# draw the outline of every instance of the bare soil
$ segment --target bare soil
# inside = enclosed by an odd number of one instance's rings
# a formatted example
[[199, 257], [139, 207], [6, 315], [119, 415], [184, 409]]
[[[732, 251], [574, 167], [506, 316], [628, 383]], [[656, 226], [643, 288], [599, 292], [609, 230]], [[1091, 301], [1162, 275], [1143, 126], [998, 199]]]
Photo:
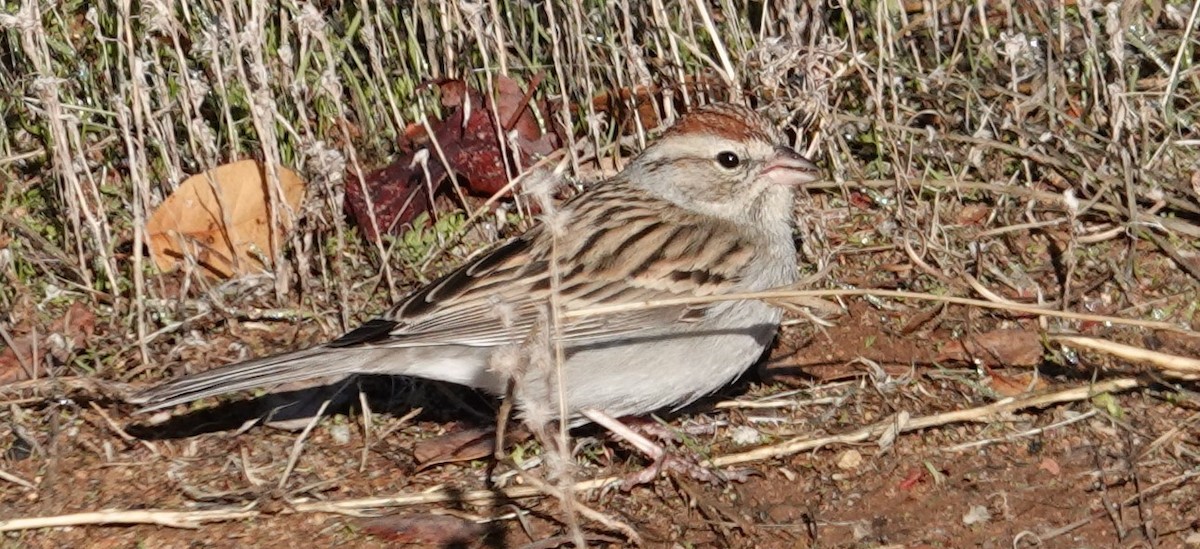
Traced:
[[[840, 308], [813, 304], [825, 327], [803, 314], [790, 314], [770, 356], [738, 383], [666, 420], [672, 454], [695, 460], [727, 456], [788, 440], [851, 433], [867, 425], [895, 423], [896, 432], [716, 469], [738, 479], [710, 484], [670, 471], [648, 485], [576, 492], [573, 500], [633, 529], [649, 547], [1179, 547], [1200, 545], [1199, 399], [1193, 385], [1171, 381], [1147, 368], [1046, 341], [1047, 325], [1034, 316], [912, 301], [850, 298]], [[0, 545], [15, 547], [262, 547], [363, 546], [552, 547], [571, 544], [571, 517], [589, 544], [628, 546], [627, 534], [578, 514], [552, 496], [505, 498], [500, 492], [526, 483], [506, 464], [483, 458], [422, 467], [415, 456], [439, 437], [489, 425], [496, 403], [480, 395], [443, 386], [386, 379], [362, 380], [372, 412], [366, 421], [352, 386], [305, 437], [301, 418], [287, 430], [243, 424], [281, 402], [272, 395], [146, 417], [119, 401], [131, 387], [100, 376], [13, 384], [0, 395], [7, 410], [0, 469], [17, 480], [0, 480], [0, 519], [47, 517], [102, 511], [245, 511], [246, 517], [197, 523], [188, 528], [141, 524], [96, 524], [21, 530], [0, 534]], [[234, 360], [241, 351], [258, 354], [300, 347], [327, 337], [310, 321], [216, 322], [202, 326], [204, 342], [158, 349], [172, 366], [150, 374], [160, 376]], [[1190, 280], [1143, 241], [1138, 276], [1117, 289], [1110, 277], [1078, 291], [1101, 314], [1116, 314], [1145, 302], [1164, 310], [1189, 311]], [[624, 444], [595, 429], [578, 430], [570, 476], [573, 481], [637, 474], [651, 464]], [[968, 417], [909, 432], [902, 426], [923, 418], [1124, 377], [1139, 380], [1135, 388], [989, 416]], [[831, 277], [853, 286], [923, 290], [900, 250], [842, 256]], [[1077, 324], [1080, 332], [1178, 356], [1198, 356], [1191, 336], [1086, 322]], [[390, 497], [416, 497], [438, 489], [460, 494], [489, 489], [488, 474], [499, 479], [492, 502], [456, 501], [421, 504], [367, 504], [338, 512], [316, 512], [311, 505]], [[848, 217], [822, 206], [815, 204], [831, 235], [852, 235], [883, 222], [886, 212], [864, 210]], [[1057, 270], [1039, 267], [1035, 256], [1024, 264], [1035, 283], [1051, 287]], [[527, 439], [508, 452], [527, 461], [541, 456], [541, 445]], [[98, 326], [89, 341], [102, 342], [121, 326]], [[534, 466], [531, 475], [546, 478], [546, 466]], [[1016, 246], [1036, 250], [1036, 236]], [[288, 471], [298, 439], [301, 451]]]
[[[841, 444], [752, 464], [746, 481], [706, 484], [679, 474], [665, 474], [650, 485], [577, 494], [581, 502], [636, 529], [648, 546], [817, 547], [1022, 547], [1195, 546], [1200, 522], [1200, 486], [1195, 482], [1197, 401], [1193, 393], [1150, 383], [1140, 390], [900, 435], [891, 443]], [[444, 412], [403, 419], [403, 404], [390, 414], [373, 413], [367, 441], [360, 412], [328, 416], [304, 439], [302, 455], [282, 488], [277, 487], [299, 433], [259, 427], [240, 433], [228, 429], [246, 409], [229, 405], [163, 426], [147, 426], [126, 407], [88, 397], [86, 390], [56, 401], [9, 401], [20, 409], [6, 442], [5, 471], [37, 484], [37, 491], [6, 482], [0, 492], [4, 518], [51, 516], [91, 511], [153, 509], [191, 511], [242, 507], [260, 512], [253, 518], [205, 524], [193, 529], [148, 525], [90, 525], [6, 533], [2, 544], [17, 547], [230, 547], [391, 546], [544, 547], [570, 543], [562, 505], [553, 497], [510, 499], [489, 504], [443, 503], [374, 510], [386, 519], [294, 511], [290, 502], [419, 494], [436, 486], [465, 491], [484, 489], [490, 459], [440, 465], [418, 471], [412, 450], [420, 441], [481, 423], [488, 411], [475, 396], [419, 386], [391, 392], [407, 396], [407, 406], [451, 402]], [[841, 433], [906, 412], [912, 418], [979, 406], [1003, 397], [990, 389], [991, 379], [1027, 376], [1028, 370], [983, 371], [958, 364], [931, 365], [926, 349], [953, 341], [953, 331], [938, 327], [917, 337], [897, 337], [888, 316], [859, 301], [824, 332], [805, 322], [786, 328], [772, 356], [736, 386], [669, 421], [670, 427], [693, 433], [688, 445], [674, 444], [676, 453], [718, 456], [791, 437]], [[620, 443], [593, 431], [583, 431], [575, 478], [633, 474], [648, 464]], [[584, 534], [596, 545], [625, 545], [629, 540], [595, 522], [582, 520]], [[1041, 392], [1088, 383], [1086, 377], [1067, 372], [1042, 377]], [[846, 353], [888, 358], [879, 369], [844, 359]], [[799, 365], [805, 357], [822, 357], [825, 364]], [[536, 443], [525, 443], [525, 456], [538, 452]]]
[[[579, 143], [656, 131], [643, 108], [725, 95], [710, 20], [686, 1], [663, 22], [655, 3], [617, 3], [585, 14], [564, 9], [545, 39], [570, 45], [563, 60], [543, 38], [519, 43], [556, 2], [506, 2], [508, 40], [482, 40], [481, 14], [479, 2], [415, 2], [411, 13], [366, 3], [315, 3], [338, 13], [312, 20], [309, 3], [216, 2], [229, 17], [251, 4], [267, 18], [214, 44], [212, 7], [161, 18], [160, 2], [97, 27], [87, 3], [23, 2], [46, 12], [27, 21], [5, 12], [14, 31], [0, 110], [6, 113], [0, 196], [0, 343], [0, 547], [558, 547], [583, 539], [595, 546], [712, 547], [1200, 547], [1200, 403], [1195, 372], [1172, 375], [1151, 360], [1200, 358], [1200, 163], [1196, 125], [1195, 19], [1182, 2], [908, 2], [696, 2], [713, 10], [745, 5], [756, 21], [714, 11], [742, 78], [736, 84], [789, 126], [830, 177], [810, 186], [797, 211], [810, 288], [913, 291], [925, 297], [834, 296], [794, 311], [761, 366], [719, 394], [665, 419], [671, 453], [684, 460], [737, 460], [712, 484], [670, 470], [633, 489], [573, 490], [561, 498], [532, 483], [546, 477], [556, 486], [639, 473], [651, 463], [597, 428], [576, 431], [568, 467], [557, 467], [536, 439], [516, 443], [501, 464], [485, 456], [422, 467], [429, 445], [494, 422], [495, 401], [465, 390], [400, 380], [368, 379], [291, 407], [290, 430], [248, 423], [285, 400], [241, 397], [151, 416], [135, 416], [124, 395], [170, 376], [324, 341], [381, 310], [387, 301], [503, 235], [475, 223], [460, 246], [427, 263], [422, 245], [382, 253], [342, 231], [343, 176], [355, 160], [385, 162], [426, 100], [412, 90], [446, 74], [493, 79], [479, 60], [504, 60], [534, 95], [579, 105]], [[144, 289], [135, 284], [135, 242], [155, 196], [167, 196], [181, 173], [267, 153], [276, 137], [287, 157], [311, 160], [312, 192], [275, 283], [266, 276], [213, 281], [198, 275], [148, 273]], [[1061, 342], [1064, 332], [1128, 346], [1123, 357]], [[630, 147], [591, 142], [583, 166], [606, 165]], [[225, 61], [266, 57], [225, 93]], [[245, 99], [280, 106], [258, 116], [290, 131], [260, 135]], [[415, 26], [432, 30], [411, 50], [389, 43]], [[1022, 312], [1014, 304], [1097, 316], [1088, 320]], [[305, 417], [330, 395], [338, 397], [310, 432]], [[433, 203], [437, 210], [482, 206], [479, 198]], [[242, 47], [276, 43], [294, 46], [266, 56]], [[1039, 402], [980, 415], [981, 408], [1045, 397]], [[941, 303], [939, 295], [986, 300], [990, 306]], [[583, 107], [613, 103], [607, 119]], [[180, 73], [203, 79], [204, 85], [176, 84]], [[100, 265], [120, 266], [110, 282], [97, 271]], [[398, 63], [375, 70], [379, 50]], [[158, 180], [140, 194], [136, 174]], [[203, 111], [178, 117], [188, 99]], [[77, 171], [90, 187], [60, 179]], [[516, 461], [532, 465], [525, 475], [512, 474]], [[596, 80], [597, 66], [620, 71]], [[1122, 390], [1090, 390], [1121, 380]], [[32, 30], [55, 38], [29, 41]]]

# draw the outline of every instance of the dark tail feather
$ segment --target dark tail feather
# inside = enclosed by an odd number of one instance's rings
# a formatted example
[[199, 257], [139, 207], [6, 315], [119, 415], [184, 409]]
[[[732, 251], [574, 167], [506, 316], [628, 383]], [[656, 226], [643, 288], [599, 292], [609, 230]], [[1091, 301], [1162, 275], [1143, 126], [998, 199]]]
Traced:
[[174, 380], [145, 391], [131, 398], [130, 402], [144, 405], [137, 413], [153, 411], [204, 398], [222, 394], [324, 377], [362, 372], [379, 349], [341, 349], [318, 346], [309, 349], [228, 365]]

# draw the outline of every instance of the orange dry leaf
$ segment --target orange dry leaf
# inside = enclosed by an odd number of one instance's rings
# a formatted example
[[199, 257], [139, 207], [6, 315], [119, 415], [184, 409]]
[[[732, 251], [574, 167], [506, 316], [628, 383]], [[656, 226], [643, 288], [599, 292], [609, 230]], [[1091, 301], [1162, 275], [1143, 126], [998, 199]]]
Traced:
[[1035, 377], [1033, 373], [1022, 373], [1014, 375], [1005, 375], [991, 369], [989, 376], [991, 388], [999, 395], [1005, 397], [1012, 397], [1036, 393], [1048, 388], [1049, 384], [1044, 377], [1039, 376]]
[[296, 211], [303, 198], [305, 183], [294, 171], [279, 166], [280, 196], [285, 204], [269, 204], [269, 180], [264, 165], [254, 160], [244, 160], [221, 166], [188, 178], [155, 211], [146, 226], [152, 258], [159, 269], [164, 271], [174, 269], [184, 257], [193, 257], [209, 276], [223, 278], [260, 271], [269, 268], [268, 261], [273, 257], [270, 232], [272, 220], [278, 220], [280, 229], [290, 229]]
[[1054, 476], [1059, 476], [1061, 472], [1061, 468], [1057, 461], [1050, 457], [1046, 457], [1041, 462], [1037, 468], [1043, 470]]

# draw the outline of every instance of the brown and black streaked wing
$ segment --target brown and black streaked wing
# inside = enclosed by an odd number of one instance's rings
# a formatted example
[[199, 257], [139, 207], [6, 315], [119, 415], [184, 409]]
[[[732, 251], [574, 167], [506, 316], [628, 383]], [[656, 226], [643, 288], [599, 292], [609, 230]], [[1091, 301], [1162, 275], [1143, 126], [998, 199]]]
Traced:
[[[690, 295], [710, 295], [737, 284], [753, 249], [734, 228], [691, 216], [663, 219], [654, 199], [632, 188], [616, 185], [594, 189], [571, 203], [569, 220], [554, 243], [543, 225], [476, 258], [408, 296], [385, 314], [330, 344], [334, 347], [359, 345], [405, 347], [436, 345], [494, 346], [519, 342], [528, 336], [548, 304], [551, 290], [550, 254], [560, 257], [560, 304], [569, 311], [609, 303], [634, 303]], [[558, 329], [567, 344], [609, 339], [701, 318], [706, 308], [680, 306], [638, 310], [610, 315], [572, 319]], [[635, 208], [630, 203], [639, 200], [647, 202]]]

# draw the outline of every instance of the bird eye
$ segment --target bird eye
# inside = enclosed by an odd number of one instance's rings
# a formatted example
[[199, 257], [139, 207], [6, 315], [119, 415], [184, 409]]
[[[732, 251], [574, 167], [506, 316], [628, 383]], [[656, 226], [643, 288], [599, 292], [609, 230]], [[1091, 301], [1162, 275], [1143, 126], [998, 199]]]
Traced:
[[721, 166], [727, 169], [734, 169], [740, 165], [740, 158], [736, 153], [729, 151], [724, 151], [717, 154], [716, 159]]

